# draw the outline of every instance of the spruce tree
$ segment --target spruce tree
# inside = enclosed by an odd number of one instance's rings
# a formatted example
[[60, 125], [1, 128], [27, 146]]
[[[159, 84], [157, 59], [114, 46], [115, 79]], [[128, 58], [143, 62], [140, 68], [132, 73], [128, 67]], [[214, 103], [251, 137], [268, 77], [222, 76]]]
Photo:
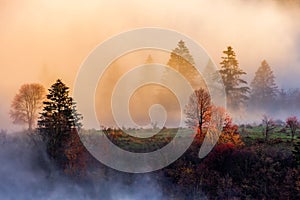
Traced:
[[236, 55], [231, 46], [228, 46], [226, 50], [222, 52], [226, 55], [222, 57], [221, 68], [219, 71], [222, 77], [224, 85], [227, 98], [227, 102], [228, 108], [232, 110], [236, 110], [244, 106], [248, 98], [247, 94], [249, 93], [249, 87], [247, 87], [247, 82], [241, 78], [241, 76], [247, 74], [240, 67], [239, 69], [239, 64], [236, 58]]
[[260, 108], [264, 108], [274, 101], [276, 97], [278, 92], [278, 88], [275, 82], [275, 77], [271, 68], [268, 63], [264, 60], [263, 60], [260, 67], [256, 70], [255, 76], [251, 83], [251, 87], [250, 104], [253, 107]]
[[[184, 76], [192, 85], [195, 88], [200, 89], [197, 87], [199, 80], [200, 82], [201, 77], [195, 67], [194, 68], [195, 63], [193, 58], [191, 54], [184, 41], [180, 40], [177, 45], [177, 46], [171, 53], [167, 65], [174, 69]], [[163, 75], [163, 80], [167, 78], [168, 70], [166, 70]]]
[[46, 144], [48, 153], [51, 158], [57, 161], [59, 165], [65, 165], [67, 158], [65, 152], [66, 147], [70, 140], [74, 138], [73, 134], [77, 133], [74, 128], [80, 128], [82, 116], [76, 111], [76, 105], [72, 98], [73, 97], [69, 97], [69, 89], [62, 81], [58, 79], [51, 87], [47, 96], [47, 100], [43, 102], [44, 106], [40, 117], [38, 123], [39, 131], [43, 138]]

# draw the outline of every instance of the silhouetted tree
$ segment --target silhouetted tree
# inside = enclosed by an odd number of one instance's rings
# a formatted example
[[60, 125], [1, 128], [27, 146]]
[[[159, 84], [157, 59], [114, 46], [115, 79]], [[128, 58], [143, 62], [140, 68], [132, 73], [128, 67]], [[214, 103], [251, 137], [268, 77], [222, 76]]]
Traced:
[[273, 119], [266, 115], [263, 115], [262, 124], [264, 127], [264, 131], [265, 141], [267, 141], [269, 137], [269, 135], [276, 127], [274, 122]]
[[260, 108], [266, 107], [270, 103], [275, 100], [276, 97], [278, 92], [278, 88], [275, 82], [275, 77], [271, 68], [268, 63], [264, 60], [265, 61], [262, 61], [261, 65], [257, 70], [255, 74], [255, 76], [251, 83], [251, 87], [250, 104], [253, 106]]
[[221, 68], [219, 71], [222, 77], [225, 88], [225, 90], [227, 97], [228, 108], [231, 109], [235, 110], [241, 108], [245, 103], [248, 98], [247, 95], [249, 92], [249, 87], [247, 87], [247, 83], [245, 80], [241, 79], [241, 76], [247, 74], [243, 70], [239, 68], [239, 64], [236, 58], [236, 55], [231, 46], [228, 46], [226, 50], [222, 52], [226, 55], [222, 57]]
[[[70, 149], [79, 148], [79, 140], [76, 129], [77, 128], [81, 127], [81, 122], [82, 116], [78, 114], [76, 110], [75, 103], [71, 97], [69, 97], [69, 89], [62, 81], [58, 79], [51, 87], [47, 96], [47, 100], [43, 103], [44, 107], [38, 122], [39, 130], [42, 135], [45, 142], [47, 146], [47, 151], [50, 157], [57, 161], [60, 166], [65, 170], [70, 163], [70, 158], [73, 158], [70, 155]], [[73, 157], [76, 155], [74, 153]]]
[[208, 92], [201, 88], [202, 89], [196, 90], [195, 90], [193, 94], [190, 97], [188, 105], [186, 105], [185, 109], [186, 119], [187, 117], [186, 124], [190, 127], [197, 127], [201, 135], [202, 133], [203, 135], [203, 126], [208, 123], [210, 119], [211, 105], [211, 101], [210, 96]]
[[13, 123], [28, 124], [28, 130], [31, 131], [37, 118], [37, 115], [39, 110], [42, 106], [42, 102], [45, 96], [45, 91], [44, 87], [40, 84], [36, 83], [31, 83], [33, 84], [25, 84], [20, 87], [19, 92], [14, 98], [11, 105], [10, 115], [11, 119], [12, 117]]
[[296, 116], [291, 116], [286, 119], [286, 123], [290, 129], [291, 131], [292, 138], [291, 141], [293, 142], [296, 131], [299, 126], [299, 122]]
[[[194, 60], [191, 54], [184, 41], [180, 40], [177, 45], [177, 46], [171, 53], [167, 65], [174, 69], [184, 76], [188, 81], [190, 81], [193, 87], [195, 87], [200, 84], [198, 83], [201, 79], [201, 78], [198, 72], [194, 66], [195, 64]], [[168, 70], [166, 70], [163, 75], [163, 80], [167, 78]]]

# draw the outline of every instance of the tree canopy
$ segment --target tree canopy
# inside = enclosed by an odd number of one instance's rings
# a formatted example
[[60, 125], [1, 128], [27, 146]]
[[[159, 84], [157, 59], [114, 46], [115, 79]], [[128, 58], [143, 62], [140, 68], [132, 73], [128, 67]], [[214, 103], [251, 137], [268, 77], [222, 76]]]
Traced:
[[245, 105], [246, 102], [248, 98], [247, 94], [249, 93], [249, 86], [248, 88], [247, 83], [243, 78], [242, 80], [241, 76], [246, 74], [239, 66], [239, 64], [236, 58], [236, 55], [231, 46], [228, 46], [226, 50], [222, 52], [225, 54], [222, 58], [221, 67], [219, 71], [222, 77], [223, 83], [225, 87], [225, 90], [227, 98], [228, 108], [234, 110], [238, 109]]
[[[170, 57], [168, 61], [167, 65], [174, 69], [184, 76], [192, 85], [193, 87], [198, 89], [197, 85], [199, 85], [199, 81], [201, 80], [201, 77], [198, 72], [194, 66], [195, 64], [194, 59], [184, 41], [180, 40], [178, 43], [176, 48], [170, 53]], [[168, 72], [168, 70], [166, 70], [163, 76], [163, 81], [166, 77]]]
[[186, 105], [185, 110], [186, 118], [187, 116], [186, 124], [190, 127], [198, 128], [200, 132], [200, 134], [203, 134], [203, 126], [207, 124], [209, 122], [211, 113], [211, 101], [210, 96], [208, 92], [201, 88], [202, 89], [196, 90], [195, 90], [193, 94], [190, 96], [189, 103]]
[[39, 131], [43, 138], [45, 142], [47, 147], [47, 151], [50, 157], [57, 161], [60, 166], [65, 169], [70, 162], [73, 157], [68, 156], [70, 151], [76, 151], [77, 148], [83, 148], [78, 137], [76, 128], [80, 128], [82, 116], [76, 111], [76, 104], [73, 100], [73, 98], [69, 96], [69, 89], [62, 81], [58, 79], [51, 87], [47, 96], [47, 100], [43, 102], [44, 107], [38, 122]]
[[252, 81], [250, 85], [251, 87], [250, 104], [251, 104], [253, 108], [254, 106], [258, 108], [266, 107], [269, 103], [273, 101], [277, 95], [278, 91], [278, 88], [275, 82], [275, 77], [271, 68], [267, 62], [267, 61], [263, 60], [260, 67], [258, 68]]
[[25, 84], [20, 87], [18, 94], [16, 94], [13, 100], [11, 106], [10, 115], [11, 119], [12, 117], [13, 123], [26, 124], [28, 125], [28, 130], [31, 131], [37, 118], [37, 115], [39, 110], [42, 106], [42, 102], [45, 96], [45, 91], [44, 87], [40, 84], [36, 83], [32, 83], [30, 84]]

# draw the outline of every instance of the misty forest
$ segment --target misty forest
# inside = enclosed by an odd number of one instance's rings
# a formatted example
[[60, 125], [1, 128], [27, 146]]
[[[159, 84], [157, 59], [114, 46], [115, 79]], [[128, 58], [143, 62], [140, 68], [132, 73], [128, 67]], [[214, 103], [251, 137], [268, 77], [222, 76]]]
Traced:
[[[227, 98], [227, 109], [213, 105], [204, 80], [193, 66], [193, 58], [182, 39], [171, 53], [167, 65], [181, 73], [191, 82], [195, 92], [189, 97], [189, 102], [185, 107], [186, 122], [184, 127], [162, 127], [154, 120], [149, 127], [121, 127], [101, 125], [98, 129], [85, 129], [82, 121], [84, 117], [77, 111], [76, 102], [69, 94], [69, 88], [59, 79], [46, 91], [43, 85], [36, 83], [26, 83], [21, 86], [11, 103], [10, 117], [14, 124], [24, 124], [26, 130], [8, 134], [5, 130], [1, 130], [1, 158], [2, 162], [1, 171], [1, 198], [6, 199], [134, 199], [240, 199], [298, 199], [300, 192], [300, 150], [299, 121], [296, 113], [300, 100], [300, 89], [280, 89], [276, 84], [276, 77], [267, 61], [263, 59], [250, 84], [242, 78], [247, 73], [240, 67], [234, 50], [230, 45], [223, 52], [220, 69], [215, 72], [210, 61], [205, 68], [203, 76], [210, 76], [214, 82], [215, 73], [220, 73]], [[156, 150], [171, 142], [178, 129], [194, 129], [194, 138], [192, 144], [180, 158], [165, 168], [144, 174], [134, 174], [117, 171], [106, 166], [93, 157], [82, 143], [83, 139], [92, 145], [97, 137], [107, 137], [115, 144], [130, 152], [147, 152]], [[199, 159], [198, 152], [205, 136], [211, 137], [207, 131], [208, 124], [212, 123], [212, 113], [217, 113], [221, 121], [222, 132], [212, 151], [205, 158]], [[146, 88], [151, 95], [146, 98], [146, 94], [140, 93], [135, 102], [136, 106], [150, 104], [155, 101], [167, 107], [168, 112], [176, 116], [176, 106], [172, 105], [171, 96], [163, 88]], [[157, 129], [161, 129], [158, 134], [145, 139], [127, 135], [124, 130], [134, 133], [146, 134]], [[264, 114], [258, 115], [259, 121], [247, 121], [247, 113], [252, 114], [258, 111]], [[236, 124], [233, 119], [237, 112], [243, 119], [243, 123]], [[149, 64], [154, 63], [150, 54], [145, 62]], [[285, 119], [280, 118], [283, 111], [290, 114]], [[168, 70], [162, 73], [162, 79], [168, 78]], [[142, 117], [141, 113], [134, 111], [135, 117]], [[141, 112], [148, 112], [140, 108]], [[16, 190], [17, 194], [10, 191]], [[12, 167], [15, 172], [11, 173]], [[113, 190], [122, 191], [117, 193]]]
[[[33, 7], [23, 5], [23, 9], [0, 3], [0, 22], [6, 22], [7, 32], [0, 30], [0, 44], [4, 43], [5, 51], [0, 46], [0, 65], [6, 66], [1, 72], [0, 134], [0, 199], [78, 199], [137, 200], [144, 199], [155, 200], [168, 199], [179, 200], [214, 199], [300, 199], [300, 102], [299, 71], [300, 61], [299, 36], [299, 23], [294, 22], [299, 15], [299, 1], [254, 1], [250, 4], [237, 0], [227, 4], [219, 2], [220, 7], [201, 2], [202, 8], [181, 3], [167, 11], [156, 7], [169, 7], [162, 3], [153, 8], [154, 3], [144, 3], [150, 7], [122, 4], [120, 9], [108, 3], [102, 5], [101, 30], [92, 28], [102, 39], [123, 29], [113, 29], [119, 26], [134, 28], [147, 25], [143, 20], [151, 25], [167, 26], [197, 37], [213, 56], [205, 61], [200, 55], [195, 55], [188, 42], [183, 38], [174, 43], [171, 52], [155, 49], [140, 49], [121, 56], [112, 61], [98, 81], [94, 98], [95, 115], [99, 123], [94, 125], [84, 113], [84, 106], [78, 103], [72, 86], [75, 68], [92, 48], [94, 35], [85, 31], [90, 28], [84, 17], [92, 16], [89, 22], [96, 24], [94, 15], [99, 17], [98, 4], [94, 9], [73, 2], [65, 13], [61, 8], [52, 13], [50, 9], [59, 8], [58, 3], [47, 3]], [[128, 152], [145, 153], [157, 151], [167, 145], [175, 151], [183, 146], [180, 142], [191, 138], [191, 144], [179, 158], [162, 168], [144, 173], [133, 173], [117, 170], [101, 162], [90, 150], [101, 146], [101, 155], [110, 158], [113, 151], [101, 141], [107, 137], [112, 144]], [[123, 113], [123, 102], [133, 82], [158, 77], [161, 83], [170, 83], [180, 87], [173, 75], [174, 71], [180, 74], [189, 84], [193, 92], [189, 95], [179, 94], [161, 84], [148, 83], [136, 88], [127, 103], [130, 119]], [[145, 71], [136, 71], [135, 77], [125, 80], [124, 89], [117, 94], [113, 93], [118, 81], [128, 73], [134, 71], [138, 65], [144, 67]], [[189, 27], [195, 21], [189, 16], [198, 17], [210, 16], [209, 23], [204, 20], [196, 25], [204, 29]], [[10, 29], [31, 43], [16, 41], [13, 46]], [[204, 11], [222, 15], [228, 24], [222, 26], [225, 36], [218, 35], [223, 20]], [[23, 17], [28, 30], [7, 25], [17, 23]], [[201, 157], [200, 148], [211, 143], [212, 149]], [[38, 29], [27, 21], [28, 16], [44, 30]], [[198, 60], [205, 63], [200, 73], [196, 65]], [[179, 96], [188, 100], [181, 110]], [[158, 63], [165, 66], [164, 70], [153, 70]], [[82, 9], [90, 10], [82, 15], [73, 13]], [[18, 18], [9, 18], [13, 8]], [[252, 11], [257, 8], [257, 16], [267, 17], [259, 20]], [[203, 31], [202, 39], [192, 32]], [[114, 100], [120, 112], [112, 110]], [[147, 16], [150, 11], [157, 12], [157, 16]], [[67, 21], [55, 26], [59, 18]], [[165, 112], [159, 112], [156, 105], [162, 106]], [[27, 68], [25, 64], [39, 66], [36, 68]], [[58, 46], [52, 42], [63, 38]], [[74, 68], [60, 67], [69, 63]], [[224, 105], [217, 102], [225, 97]], [[59, 33], [66, 28], [70, 33]], [[137, 12], [138, 8], [143, 8], [144, 13]], [[39, 43], [46, 45], [45, 49], [39, 47]], [[238, 21], [239, 13], [244, 21]], [[42, 10], [30, 12], [38, 7]], [[184, 7], [188, 15], [181, 12]], [[90, 89], [87, 83], [83, 89]], [[211, 36], [215, 39], [203, 40]], [[45, 63], [56, 66], [50, 68]], [[29, 54], [32, 49], [32, 62]], [[117, 162], [118, 157], [110, 159]], [[127, 15], [120, 19], [118, 15]], [[56, 53], [66, 49], [65, 53]], [[81, 35], [86, 35], [83, 42]], [[19, 67], [15, 69], [10, 63]], [[177, 136], [180, 140], [173, 142]], [[98, 59], [106, 58], [105, 54]], [[228, 14], [223, 9], [233, 14]]]

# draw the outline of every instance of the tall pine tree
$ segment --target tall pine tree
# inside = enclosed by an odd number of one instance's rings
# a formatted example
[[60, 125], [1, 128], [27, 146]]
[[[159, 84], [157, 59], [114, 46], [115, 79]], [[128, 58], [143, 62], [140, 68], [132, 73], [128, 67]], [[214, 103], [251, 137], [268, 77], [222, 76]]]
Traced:
[[268, 63], [264, 60], [263, 60], [260, 67], [256, 70], [255, 76], [251, 83], [251, 89], [250, 102], [249, 102], [252, 108], [254, 107], [259, 108], [259, 109], [268, 107], [269, 104], [274, 101], [278, 93], [278, 88], [275, 82], [275, 77], [271, 68]]
[[47, 99], [44, 103], [43, 101], [44, 107], [38, 122], [39, 131], [43, 138], [46, 144], [48, 156], [57, 162], [58, 166], [62, 168], [63, 170], [67, 170], [71, 164], [77, 156], [74, 154], [78, 154], [83, 151], [83, 147], [80, 141], [79, 137], [75, 128], [80, 128], [82, 116], [76, 112], [76, 105], [72, 98], [73, 97], [69, 97], [69, 89], [62, 81], [58, 79], [51, 87], [47, 96]]
[[[184, 76], [192, 85], [193, 87], [198, 89], [199, 82], [201, 79], [201, 77], [195, 67], [194, 68], [195, 63], [193, 58], [191, 54], [184, 41], [180, 40], [177, 45], [177, 46], [171, 53], [167, 65], [174, 69]], [[163, 80], [167, 78], [168, 74], [168, 70], [167, 69], [163, 75]]]
[[225, 90], [227, 98], [227, 105], [230, 110], [237, 110], [244, 106], [248, 98], [247, 94], [248, 94], [250, 89], [247, 86], [247, 82], [241, 78], [241, 76], [247, 74], [240, 67], [239, 69], [239, 64], [236, 58], [236, 55], [231, 46], [228, 46], [226, 50], [222, 52], [226, 55], [222, 57], [221, 68], [219, 71], [222, 77], [225, 88]]

